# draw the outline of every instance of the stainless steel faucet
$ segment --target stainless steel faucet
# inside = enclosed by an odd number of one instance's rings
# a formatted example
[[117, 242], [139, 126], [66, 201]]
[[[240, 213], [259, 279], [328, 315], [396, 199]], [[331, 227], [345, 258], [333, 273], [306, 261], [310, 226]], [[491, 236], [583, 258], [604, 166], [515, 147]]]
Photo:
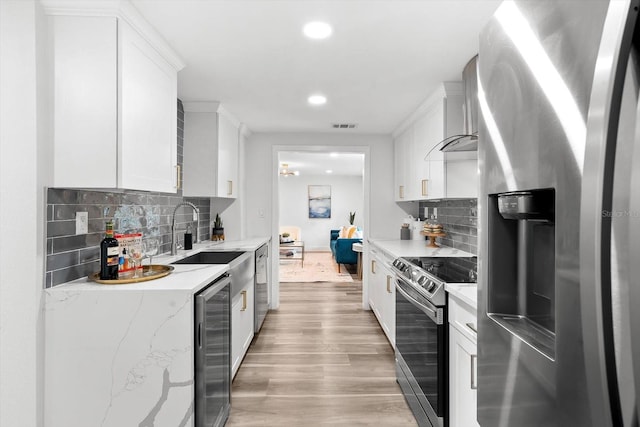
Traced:
[[174, 209], [172, 217], [171, 228], [171, 255], [176, 255], [177, 253], [176, 228], [175, 229], [176, 223], [175, 217], [178, 209], [183, 206], [187, 206], [191, 207], [196, 214], [197, 218], [197, 226], [195, 234], [194, 243], [199, 243], [199, 232], [200, 224], [199, 211], [197, 207], [193, 203], [187, 202], [182, 202], [177, 205]]

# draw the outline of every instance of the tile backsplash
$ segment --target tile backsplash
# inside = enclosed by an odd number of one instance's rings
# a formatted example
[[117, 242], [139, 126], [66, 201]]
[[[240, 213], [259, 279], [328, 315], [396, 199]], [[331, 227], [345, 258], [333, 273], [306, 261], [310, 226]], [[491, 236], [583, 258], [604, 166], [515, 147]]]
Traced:
[[[49, 188], [47, 193], [46, 260], [45, 287], [50, 287], [85, 276], [98, 271], [100, 254], [99, 245], [104, 235], [106, 220], [113, 220], [115, 233], [141, 232], [146, 236], [160, 237], [162, 244], [159, 253], [170, 252], [171, 232], [171, 219], [175, 206], [184, 201], [192, 202], [199, 209], [201, 226], [198, 231], [200, 240], [210, 239], [211, 207], [209, 198], [183, 198], [180, 189], [177, 194], [136, 191], [115, 192], [54, 188]], [[191, 224], [195, 232], [196, 222], [192, 220], [192, 210], [187, 207], [179, 208], [176, 216], [178, 244], [182, 245], [187, 224]], [[178, 164], [183, 165], [184, 129], [184, 113], [182, 102], [178, 99], [177, 136], [177, 156]], [[88, 234], [75, 235], [75, 220], [76, 212], [88, 212]]]
[[442, 224], [447, 235], [438, 239], [443, 245], [466, 251], [471, 253], [477, 255], [477, 198], [470, 198], [468, 199], [446, 199], [435, 201], [423, 201], [419, 202], [419, 214], [420, 218], [429, 218], [434, 212], [434, 208], [437, 208], [437, 221]]
[[[175, 206], [184, 201], [192, 202], [200, 210], [200, 239], [210, 239], [210, 198], [185, 198], [171, 194], [129, 191], [120, 193], [50, 188], [47, 195], [47, 253], [45, 286], [50, 287], [91, 274], [98, 271], [100, 255], [99, 245], [104, 235], [106, 220], [113, 220], [115, 233], [142, 232], [144, 236], [158, 237], [162, 243], [159, 253], [168, 252], [170, 248], [171, 236], [171, 219]], [[184, 230], [189, 223], [195, 232], [196, 222], [192, 220], [192, 209], [185, 207], [178, 210], [176, 217], [178, 245], [183, 243]], [[89, 212], [88, 234], [75, 235], [75, 212]]]

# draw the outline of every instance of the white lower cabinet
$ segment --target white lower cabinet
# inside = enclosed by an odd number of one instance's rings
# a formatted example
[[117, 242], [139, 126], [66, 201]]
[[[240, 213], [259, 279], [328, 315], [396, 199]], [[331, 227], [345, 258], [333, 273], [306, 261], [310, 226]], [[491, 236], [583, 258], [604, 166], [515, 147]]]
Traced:
[[477, 420], [477, 354], [476, 313], [472, 308], [449, 295], [449, 313], [450, 353], [449, 357], [450, 369], [449, 381], [450, 415], [450, 427], [479, 427]]
[[377, 249], [372, 248], [369, 253], [370, 264], [369, 281], [369, 303], [391, 345], [395, 347], [395, 286], [393, 273], [387, 265], [391, 261], [386, 255]]
[[232, 299], [231, 334], [232, 377], [233, 378], [236, 374], [254, 336], [254, 282], [248, 282], [242, 290]]

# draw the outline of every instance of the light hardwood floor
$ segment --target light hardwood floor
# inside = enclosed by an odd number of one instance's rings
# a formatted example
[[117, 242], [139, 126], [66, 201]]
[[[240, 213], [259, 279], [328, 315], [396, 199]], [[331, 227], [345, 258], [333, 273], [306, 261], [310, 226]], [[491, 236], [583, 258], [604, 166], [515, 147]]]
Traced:
[[233, 382], [231, 414], [227, 426], [394, 426], [417, 426], [396, 382], [393, 351], [372, 313], [361, 309], [361, 282], [347, 283], [280, 283], [280, 309], [269, 312], [259, 336], [255, 338]]

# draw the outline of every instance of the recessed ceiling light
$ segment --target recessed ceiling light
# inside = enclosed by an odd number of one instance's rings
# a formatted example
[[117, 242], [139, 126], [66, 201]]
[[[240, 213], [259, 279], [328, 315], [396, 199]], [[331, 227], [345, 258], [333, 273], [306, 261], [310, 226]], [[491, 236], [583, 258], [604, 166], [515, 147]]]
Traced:
[[303, 29], [303, 33], [308, 37], [314, 39], [324, 39], [328, 37], [332, 34], [332, 28], [328, 23], [317, 21], [313, 21], [315, 22], [310, 22], [304, 25]]
[[312, 95], [308, 97], [308, 103], [314, 105], [322, 105], [326, 103], [327, 99], [324, 95], [316, 94], [317, 95]]
[[330, 174], [334, 171], [330, 170], [326, 170], [327, 175], [328, 174]]
[[330, 152], [330, 157], [338, 157], [338, 153], [332, 152], [331, 154]]

